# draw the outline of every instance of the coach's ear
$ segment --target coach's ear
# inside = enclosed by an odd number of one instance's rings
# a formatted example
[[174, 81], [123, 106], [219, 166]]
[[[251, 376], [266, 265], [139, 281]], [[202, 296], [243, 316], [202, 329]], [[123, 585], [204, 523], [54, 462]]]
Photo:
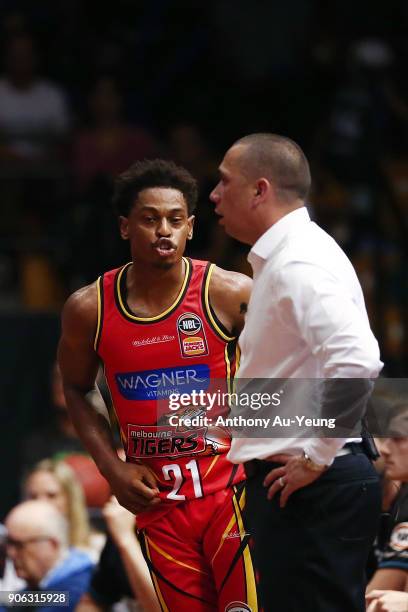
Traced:
[[124, 241], [129, 239], [129, 222], [127, 217], [121, 216], [119, 218], [119, 228], [121, 237]]
[[187, 224], [188, 222], [188, 229], [187, 240], [191, 240], [193, 237], [193, 231], [195, 219], [195, 217], [196, 216], [192, 215], [188, 218]]

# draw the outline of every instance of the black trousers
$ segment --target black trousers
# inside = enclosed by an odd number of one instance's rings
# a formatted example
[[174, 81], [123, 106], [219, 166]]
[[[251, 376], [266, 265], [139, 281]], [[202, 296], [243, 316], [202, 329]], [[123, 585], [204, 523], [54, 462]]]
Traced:
[[259, 573], [259, 593], [264, 612], [364, 612], [365, 570], [368, 555], [377, 531], [381, 507], [381, 491], [376, 473], [371, 463], [362, 452], [336, 458], [331, 467], [314, 483], [293, 493], [284, 509], [279, 509], [279, 495], [269, 502], [266, 497], [266, 490], [262, 484], [264, 476], [278, 464], [261, 461], [256, 462], [256, 473], [247, 480], [246, 523], [254, 540], [254, 555], [255, 565]]

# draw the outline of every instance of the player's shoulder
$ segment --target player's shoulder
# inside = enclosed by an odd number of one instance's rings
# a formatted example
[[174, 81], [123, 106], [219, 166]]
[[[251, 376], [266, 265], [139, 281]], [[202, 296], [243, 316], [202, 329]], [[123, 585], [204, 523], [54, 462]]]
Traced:
[[97, 316], [98, 300], [98, 290], [97, 281], [92, 283], [79, 289], [70, 295], [66, 301], [63, 310], [63, 319], [74, 322], [92, 323], [93, 324]]
[[246, 275], [242, 273], [223, 269], [215, 265], [212, 274], [210, 281], [210, 286], [209, 288], [211, 293], [222, 294], [224, 298], [228, 295], [229, 296], [233, 295], [241, 296], [245, 295], [249, 296], [252, 289], [252, 279]]

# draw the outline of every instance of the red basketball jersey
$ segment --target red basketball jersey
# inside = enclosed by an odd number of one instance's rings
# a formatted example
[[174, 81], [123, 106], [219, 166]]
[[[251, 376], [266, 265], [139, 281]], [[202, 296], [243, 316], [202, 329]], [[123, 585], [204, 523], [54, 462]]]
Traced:
[[[103, 362], [105, 375], [112, 399], [128, 461], [147, 464], [156, 476], [162, 503], [153, 509], [138, 515], [138, 526], [142, 527], [171, 508], [174, 503], [201, 497], [237, 483], [244, 478], [242, 468], [229, 462], [226, 457], [230, 444], [229, 431], [224, 427], [215, 425], [218, 416], [227, 416], [229, 411], [226, 393], [231, 390], [231, 378], [235, 371], [236, 341], [218, 320], [209, 302], [209, 283], [215, 264], [183, 258], [185, 270], [184, 281], [175, 302], [164, 312], [154, 317], [142, 318], [134, 315], [126, 303], [126, 274], [132, 263], [106, 273], [98, 279], [98, 325], [95, 340], [95, 349]], [[201, 400], [205, 393], [215, 394], [216, 400], [213, 406], [208, 410]], [[176, 410], [169, 400], [183, 394], [186, 399], [185, 405]]]

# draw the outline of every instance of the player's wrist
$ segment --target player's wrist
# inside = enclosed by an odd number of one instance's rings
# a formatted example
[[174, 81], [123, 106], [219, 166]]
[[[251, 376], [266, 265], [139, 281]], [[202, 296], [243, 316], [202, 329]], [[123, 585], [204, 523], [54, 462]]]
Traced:
[[123, 466], [126, 465], [115, 453], [101, 460], [96, 464], [103, 477], [110, 483], [114, 480], [119, 477], [120, 478], [123, 473]]
[[137, 545], [137, 541], [136, 534], [134, 532], [122, 533], [121, 534], [120, 530], [116, 531], [110, 530], [110, 533], [115, 543], [119, 550], [124, 550], [130, 547]]

